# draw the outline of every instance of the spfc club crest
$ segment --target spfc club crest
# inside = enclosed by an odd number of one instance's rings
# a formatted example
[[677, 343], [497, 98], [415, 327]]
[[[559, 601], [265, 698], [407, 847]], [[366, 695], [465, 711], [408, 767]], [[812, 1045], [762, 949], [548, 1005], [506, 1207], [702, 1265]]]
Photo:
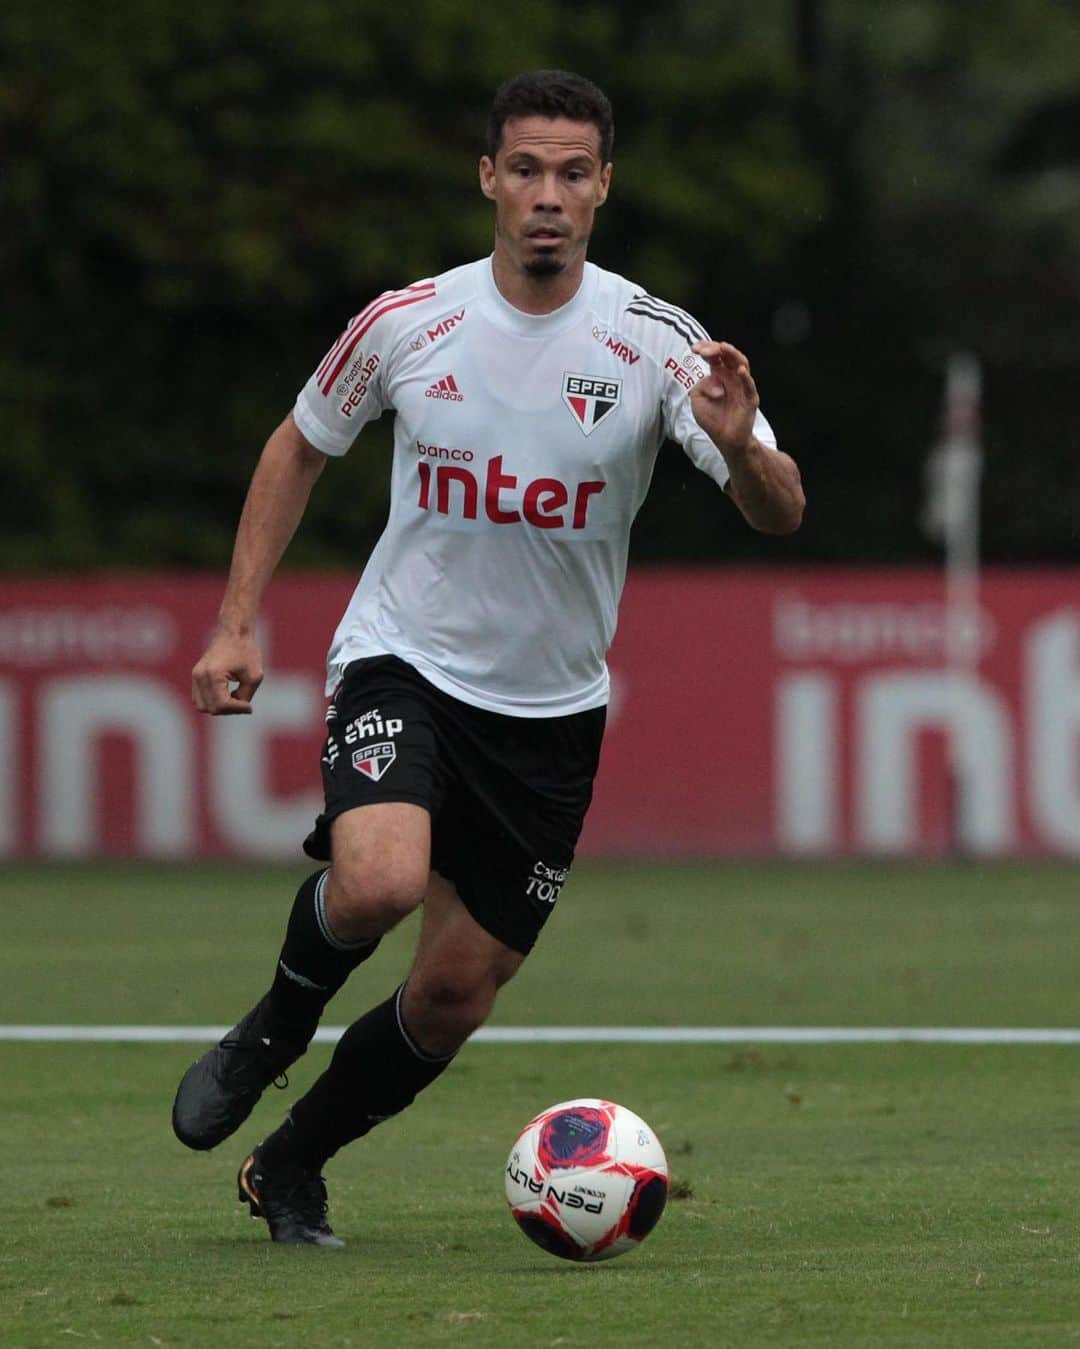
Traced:
[[396, 759], [396, 750], [393, 741], [359, 747], [353, 754], [352, 763], [354, 768], [372, 781], [377, 783], [387, 771]]
[[600, 377], [568, 373], [564, 375], [563, 400], [584, 434], [589, 436], [602, 421], [610, 415], [620, 402], [622, 381]]

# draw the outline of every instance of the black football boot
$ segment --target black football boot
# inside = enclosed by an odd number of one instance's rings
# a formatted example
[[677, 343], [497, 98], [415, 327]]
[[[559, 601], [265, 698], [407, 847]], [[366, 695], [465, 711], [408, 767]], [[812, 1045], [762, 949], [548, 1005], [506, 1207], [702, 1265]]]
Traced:
[[315, 1028], [305, 1037], [299, 1028], [290, 1027], [287, 1034], [270, 1023], [267, 995], [212, 1049], [190, 1066], [179, 1083], [172, 1111], [173, 1131], [181, 1142], [195, 1150], [209, 1150], [234, 1133], [248, 1117], [268, 1085], [287, 1086], [284, 1071], [304, 1053]]
[[314, 1245], [326, 1247], [343, 1247], [346, 1243], [334, 1234], [327, 1220], [327, 1193], [323, 1176], [299, 1167], [289, 1167], [273, 1170], [264, 1166], [258, 1146], [244, 1161], [238, 1175], [238, 1198], [248, 1204], [252, 1218], [264, 1218], [268, 1224], [272, 1240], [277, 1243]]

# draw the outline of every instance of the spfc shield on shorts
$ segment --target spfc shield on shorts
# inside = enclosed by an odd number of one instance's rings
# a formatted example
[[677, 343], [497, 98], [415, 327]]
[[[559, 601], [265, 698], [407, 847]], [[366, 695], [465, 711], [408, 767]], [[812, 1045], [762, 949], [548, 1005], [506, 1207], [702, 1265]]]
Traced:
[[361, 747], [354, 752], [352, 758], [352, 767], [374, 782], [379, 781], [396, 759], [395, 744], [391, 741]]
[[622, 381], [593, 376], [565, 373], [563, 385], [563, 399], [581, 430], [587, 437], [606, 418], [614, 411], [620, 402]]

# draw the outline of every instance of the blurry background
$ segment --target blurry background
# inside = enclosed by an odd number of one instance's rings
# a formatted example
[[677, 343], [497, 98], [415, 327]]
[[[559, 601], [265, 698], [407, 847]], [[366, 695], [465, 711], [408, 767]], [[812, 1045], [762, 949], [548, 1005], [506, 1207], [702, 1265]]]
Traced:
[[[932, 0], [761, 0], [753, 6], [558, 2], [515, 7], [425, 0], [406, 6], [278, 0], [198, 6], [167, 0], [117, 0], [105, 6], [11, 0], [0, 14], [0, 110], [3, 321], [0, 364], [5, 409], [0, 564], [12, 568], [222, 566], [253, 457], [343, 323], [373, 295], [487, 252], [492, 222], [475, 177], [492, 89], [516, 70], [549, 64], [583, 71], [608, 91], [616, 109], [615, 190], [601, 217], [592, 257], [692, 312], [751, 353], [768, 412], [802, 462], [813, 502], [804, 530], [778, 553], [787, 561], [917, 561], [930, 556], [917, 528], [922, 458], [936, 431], [943, 357], [952, 344], [976, 350], [986, 364], [985, 550], [989, 561], [1063, 561], [1076, 555], [1080, 490], [1076, 382], [1080, 288], [1080, 11], [1074, 2], [1007, 0], [971, 5]], [[321, 489], [291, 562], [355, 566], [378, 534], [384, 502], [386, 426]], [[634, 538], [639, 559], [778, 558], [777, 545], [738, 528], [717, 529], [709, 495], [688, 489], [682, 456], [668, 455]]]
[[[0, 851], [185, 851], [216, 824], [179, 827], [152, 746], [203, 774], [218, 730], [166, 728], [185, 712], [185, 676], [214, 610], [239, 508], [258, 450], [345, 321], [374, 295], [488, 252], [493, 226], [475, 179], [490, 94], [505, 76], [533, 65], [576, 68], [607, 89], [616, 109], [615, 181], [590, 256], [694, 314], [750, 353], [768, 415], [803, 469], [810, 505], [802, 532], [780, 542], [747, 530], [676, 450], [665, 452], [632, 540], [636, 564], [725, 564], [671, 633], [678, 663], [702, 656], [695, 618], [714, 605], [716, 640], [683, 679], [707, 710], [759, 701], [732, 763], [730, 724], [716, 731], [732, 798], [714, 810], [693, 767], [686, 799], [729, 822], [722, 840], [705, 826], [682, 843], [696, 851], [938, 849], [951, 834], [939, 739], [961, 712], [922, 682], [947, 658], [936, 576], [834, 569], [938, 565], [939, 549], [920, 529], [926, 453], [940, 436], [945, 362], [956, 349], [975, 353], [983, 369], [983, 557], [1007, 568], [1076, 562], [1080, 503], [1076, 358], [1080, 337], [1080, 14], [1075, 2], [762, 0], [753, 6], [608, 2], [499, 6], [423, 0], [408, 6], [256, 0], [242, 6], [123, 0], [104, 6], [12, 0], [0, 12], [0, 212], [2, 231], [0, 582]], [[976, 654], [989, 681], [967, 726], [971, 762], [992, 742], [984, 851], [1080, 849], [1075, 757], [1069, 736], [1080, 642], [1073, 575], [1058, 570], [1048, 592], [1026, 570], [988, 581]], [[277, 657], [311, 682], [262, 694], [264, 744], [248, 740], [247, 771], [302, 816], [318, 732], [316, 667], [329, 629], [384, 519], [391, 427], [386, 418], [321, 483], [285, 566], [331, 573], [297, 602], [319, 618], [301, 644], [296, 609], [270, 614]], [[620, 640], [630, 643], [618, 709], [657, 709], [673, 648], [648, 688], [630, 677], [656, 650], [647, 635], [673, 600], [637, 589], [633, 575]], [[656, 781], [664, 748], [635, 735], [609, 756], [630, 796]], [[211, 571], [182, 620], [152, 574]], [[164, 676], [139, 714], [116, 681], [143, 663]], [[897, 744], [916, 757], [899, 817], [887, 803]], [[634, 818], [600, 841], [664, 849]], [[782, 566], [745, 592], [732, 563]], [[134, 572], [128, 589], [85, 589], [85, 578]], [[111, 687], [49, 683], [81, 671], [114, 680]], [[173, 819], [149, 831], [135, 799]], [[691, 713], [669, 736], [701, 738]], [[860, 686], [862, 673], [916, 684]], [[102, 772], [70, 785], [91, 756]], [[898, 707], [906, 731], [880, 732]], [[800, 663], [785, 692], [782, 663]]]
[[[637, 1261], [600, 1278], [558, 1278], [559, 1332], [593, 1344], [1059, 1345], [1080, 1335], [1076, 1314], [1077, 949], [1080, 944], [1080, 4], [1076, 0], [5, 0], [0, 4], [0, 1069], [6, 1143], [4, 1321], [8, 1343], [541, 1345], [555, 1336], [547, 1257], [525, 1250], [502, 1210], [500, 1168], [520, 1124], [551, 1101], [596, 1094], [627, 1102], [665, 1139], [680, 1200]], [[475, 1044], [429, 1102], [331, 1163], [332, 1220], [351, 1243], [317, 1297], [306, 1264], [254, 1258], [259, 1231], [229, 1207], [232, 1170], [288, 1098], [271, 1093], [233, 1144], [196, 1164], [167, 1136], [171, 1095], [191, 1044], [3, 1043], [26, 1036], [211, 1040], [264, 990], [319, 805], [323, 651], [384, 518], [391, 434], [388, 418], [318, 483], [308, 516], [269, 591], [261, 625], [268, 675], [251, 718], [207, 719], [192, 710], [189, 675], [218, 609], [235, 523], [266, 433], [279, 422], [345, 321], [376, 294], [482, 255], [491, 248], [490, 205], [479, 196], [476, 167], [492, 90], [508, 75], [535, 66], [570, 67], [599, 81], [616, 106], [615, 178], [591, 257], [690, 312], [749, 353], [779, 441], [796, 455], [808, 486], [803, 530], [766, 539], [746, 525], [677, 448], [661, 452], [621, 610], [608, 734], [580, 863], [538, 950], [499, 999], [496, 1031], [640, 1026], [676, 1041], [699, 1025], [746, 1044]], [[975, 542], [970, 501], [923, 490], [930, 450], [945, 442], [970, 466], [982, 446], [979, 581], [965, 564], [947, 578], [925, 512], [951, 518], [954, 562]], [[415, 920], [391, 935], [331, 1007], [344, 1025], [401, 979]], [[773, 1044], [874, 1027], [985, 1031], [986, 1044]], [[946, 371], [982, 369], [981, 429], [970, 380], [944, 426]], [[324, 1045], [290, 1071], [299, 1095], [326, 1063]]]

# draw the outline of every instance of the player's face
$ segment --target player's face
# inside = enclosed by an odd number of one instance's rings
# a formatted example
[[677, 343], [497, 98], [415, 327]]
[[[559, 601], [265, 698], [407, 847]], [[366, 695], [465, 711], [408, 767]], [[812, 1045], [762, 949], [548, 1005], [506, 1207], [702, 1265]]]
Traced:
[[519, 270], [533, 277], [556, 276], [583, 260], [596, 209], [606, 200], [612, 166], [601, 162], [599, 130], [594, 124], [534, 116], [507, 119], [494, 163], [487, 155], [480, 162], [481, 191], [496, 204], [496, 243]]

